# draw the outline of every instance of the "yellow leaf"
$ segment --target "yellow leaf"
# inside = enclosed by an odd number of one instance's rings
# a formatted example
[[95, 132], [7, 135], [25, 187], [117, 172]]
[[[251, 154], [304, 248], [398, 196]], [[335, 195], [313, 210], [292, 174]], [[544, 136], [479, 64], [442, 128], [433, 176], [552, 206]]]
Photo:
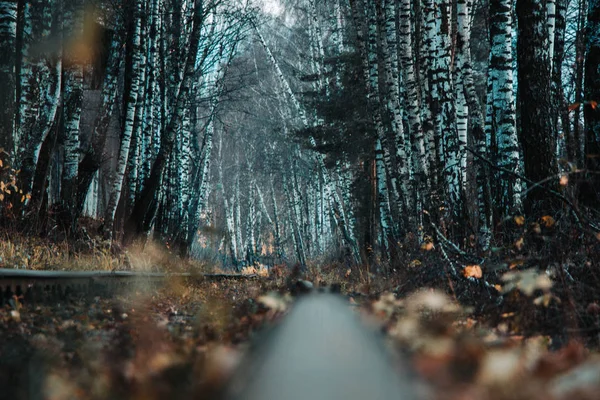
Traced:
[[409, 265], [410, 268], [414, 268], [418, 267], [422, 265], [421, 261], [417, 259], [416, 259], [412, 261], [411, 262]]
[[25, 196], [22, 196], [21, 198], [21, 202], [22, 204], [25, 200]]
[[3, 162], [1, 158], [0, 161], [0, 167], [3, 167]]
[[0, 201], [3, 201], [4, 199], [4, 194], [0, 193]]
[[426, 242], [421, 245], [421, 249], [427, 251], [431, 251], [434, 247], [433, 243], [431, 242]]
[[548, 228], [552, 227], [555, 223], [555, 221], [553, 217], [547, 215], [540, 218], [545, 227]]
[[514, 219], [515, 223], [519, 226], [525, 225], [524, 224], [525, 222], [525, 218], [522, 216], [515, 216]]
[[482, 278], [482, 270], [480, 266], [478, 265], [467, 265], [463, 270], [463, 275], [468, 278]]

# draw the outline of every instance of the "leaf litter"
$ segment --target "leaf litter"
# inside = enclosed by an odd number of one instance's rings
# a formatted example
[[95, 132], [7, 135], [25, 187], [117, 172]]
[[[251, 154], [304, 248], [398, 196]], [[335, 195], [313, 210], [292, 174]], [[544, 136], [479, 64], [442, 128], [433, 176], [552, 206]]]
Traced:
[[[281, 279], [265, 279], [257, 281], [237, 282], [203, 282], [192, 284], [177, 282], [158, 291], [125, 294], [111, 298], [72, 299], [60, 304], [44, 305], [22, 304], [18, 301], [6, 304], [0, 311], [0, 385], [8, 390], [3, 393], [12, 399], [27, 398], [37, 390], [46, 399], [140, 399], [195, 398], [218, 399], [219, 391], [236, 368], [252, 340], [260, 340], [262, 329], [282, 319], [294, 301], [289, 284]], [[422, 289], [400, 298], [394, 292], [384, 292], [376, 296], [354, 292], [346, 294], [349, 306], [384, 332], [390, 351], [409, 361], [420, 380], [424, 397], [434, 399], [594, 399], [600, 397], [600, 355], [585, 348], [581, 342], [573, 340], [555, 351], [551, 350], [552, 338], [542, 335], [519, 335], [506, 321], [493, 327], [474, 316], [472, 309], [461, 305], [444, 292], [432, 289]], [[549, 281], [530, 270], [505, 275], [503, 292], [518, 292], [536, 299], [534, 294], [551, 295]], [[508, 312], [503, 318], [507, 321], [516, 316]]]

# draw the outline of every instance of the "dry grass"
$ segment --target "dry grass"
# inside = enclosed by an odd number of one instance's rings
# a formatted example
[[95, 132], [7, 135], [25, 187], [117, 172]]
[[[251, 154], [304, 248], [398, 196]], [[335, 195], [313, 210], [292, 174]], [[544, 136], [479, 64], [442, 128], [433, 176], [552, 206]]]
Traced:
[[5, 234], [0, 241], [0, 268], [14, 268], [38, 270], [88, 270], [92, 269], [103, 270], [111, 270], [118, 269], [121, 262], [120, 257], [114, 254], [108, 245], [93, 245], [84, 251], [77, 251], [69, 242], [53, 242], [39, 238]]
[[76, 271], [95, 270], [111, 271], [116, 270], [128, 270], [150, 272], [188, 272], [203, 273], [210, 272], [211, 266], [201, 262], [183, 259], [160, 244], [149, 242], [144, 245], [136, 244], [124, 250], [111, 246], [110, 242], [92, 239], [82, 242], [56, 241], [2, 232], [0, 236], [0, 268], [28, 269], [33, 270], [72, 270]]

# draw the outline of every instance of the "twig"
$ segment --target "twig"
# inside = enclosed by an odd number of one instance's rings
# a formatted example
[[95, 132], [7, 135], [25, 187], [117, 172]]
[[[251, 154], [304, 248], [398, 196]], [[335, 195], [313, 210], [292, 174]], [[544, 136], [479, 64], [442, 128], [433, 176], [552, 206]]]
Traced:
[[497, 166], [487, 159], [469, 147], [465, 149], [475, 156], [475, 157], [489, 165], [492, 169], [509, 174], [524, 181], [529, 184], [534, 186], [538, 186], [543, 190], [559, 199], [568, 206], [569, 206], [578, 222], [584, 221], [595, 233], [600, 233], [600, 227], [597, 226], [585, 216], [581, 214], [575, 205], [567, 198], [555, 190], [543, 186], [541, 182], [535, 182], [515, 172], [505, 168]]
[[480, 264], [483, 263], [483, 259], [468, 253], [462, 250], [454, 243], [447, 238], [445, 236], [437, 226], [431, 219], [429, 212], [427, 210], [423, 210], [423, 214], [428, 215], [429, 223], [435, 232], [437, 237], [440, 240], [440, 244], [444, 244], [450, 248], [454, 252], [458, 255], [466, 260], [476, 260], [476, 262]]

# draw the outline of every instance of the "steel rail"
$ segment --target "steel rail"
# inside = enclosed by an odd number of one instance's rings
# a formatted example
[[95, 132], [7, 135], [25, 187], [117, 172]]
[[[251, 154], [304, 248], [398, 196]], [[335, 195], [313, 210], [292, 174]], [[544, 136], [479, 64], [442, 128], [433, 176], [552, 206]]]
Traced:
[[21, 300], [34, 302], [41, 300], [52, 300], [63, 299], [71, 293], [80, 293], [96, 295], [105, 295], [113, 293], [117, 290], [143, 283], [149, 286], [153, 285], [157, 287], [168, 279], [201, 280], [215, 281], [224, 280], [249, 280], [258, 278], [258, 275], [230, 274], [161, 273], [155, 272], [115, 271], [64, 271], [5, 269], [0, 269], [0, 305], [8, 301], [15, 296]]

